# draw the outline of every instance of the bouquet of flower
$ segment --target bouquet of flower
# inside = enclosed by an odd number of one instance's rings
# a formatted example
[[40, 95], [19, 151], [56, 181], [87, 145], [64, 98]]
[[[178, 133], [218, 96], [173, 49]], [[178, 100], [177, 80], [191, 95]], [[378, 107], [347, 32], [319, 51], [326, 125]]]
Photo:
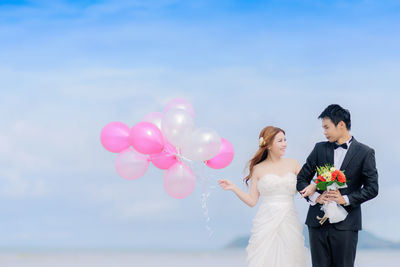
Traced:
[[[317, 189], [324, 191], [329, 190], [327, 191], [335, 190], [347, 187], [347, 180], [344, 172], [330, 165], [326, 165], [321, 167], [317, 167], [318, 177], [314, 180], [317, 186]], [[321, 225], [328, 219], [330, 223], [336, 223], [344, 220], [348, 214], [346, 210], [342, 206], [338, 204], [334, 201], [330, 201], [324, 204], [321, 208], [325, 213], [322, 218], [318, 216], [317, 217]]]
[[347, 181], [343, 171], [336, 169], [336, 168], [329, 165], [326, 165], [321, 167], [317, 167], [318, 177], [314, 180], [317, 186], [317, 189], [324, 191], [327, 190], [327, 187], [330, 186], [335, 183], [339, 186], [339, 188], [345, 185]]

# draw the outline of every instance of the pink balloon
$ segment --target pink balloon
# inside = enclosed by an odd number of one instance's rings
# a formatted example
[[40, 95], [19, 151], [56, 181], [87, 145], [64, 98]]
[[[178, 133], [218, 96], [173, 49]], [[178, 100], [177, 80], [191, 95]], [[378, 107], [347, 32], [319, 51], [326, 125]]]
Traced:
[[154, 154], [162, 152], [164, 145], [164, 139], [162, 134], [160, 130], [153, 123], [147, 122], [140, 122], [132, 127], [130, 134], [132, 146], [139, 152], [143, 154]]
[[176, 157], [177, 151], [174, 146], [169, 143], [166, 143], [162, 152], [160, 153], [151, 155], [150, 158], [152, 162], [157, 168], [166, 170], [167, 169], [168, 169], [174, 164], [178, 162]]
[[174, 198], [180, 199], [185, 198], [190, 195], [193, 191], [195, 187], [195, 180], [194, 175], [190, 168], [186, 165], [181, 162], [178, 162], [171, 166], [167, 171], [164, 176], [164, 187], [168, 195]]
[[214, 169], [221, 169], [227, 167], [232, 161], [234, 157], [234, 149], [232, 145], [227, 139], [223, 138], [221, 138], [221, 145], [220, 152], [214, 157], [206, 162], [206, 165]]
[[148, 156], [139, 153], [132, 148], [129, 148], [119, 153], [117, 157], [115, 166], [118, 174], [125, 179], [132, 180], [137, 179], [143, 176], [146, 172], [149, 166], [149, 160]]
[[111, 152], [118, 153], [125, 149], [127, 149], [130, 145], [130, 130], [128, 126], [120, 122], [111, 122], [104, 127], [101, 132], [101, 137], [100, 135], [101, 142], [104, 148]]
[[149, 122], [155, 124], [161, 131], [161, 123], [163, 115], [163, 113], [159, 112], [152, 112], [145, 116], [142, 120], [143, 121]]
[[164, 110], [164, 114], [165, 113], [169, 110], [174, 108], [183, 109], [187, 111], [194, 117], [194, 110], [192, 105], [186, 99], [180, 98], [175, 98], [168, 102]]

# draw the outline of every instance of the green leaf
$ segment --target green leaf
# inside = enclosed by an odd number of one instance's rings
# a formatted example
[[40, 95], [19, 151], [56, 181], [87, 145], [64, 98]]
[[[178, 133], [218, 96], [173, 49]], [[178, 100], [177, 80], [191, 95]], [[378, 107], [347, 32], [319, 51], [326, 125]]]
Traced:
[[317, 184], [317, 189], [324, 191], [326, 191], [327, 187], [327, 186], [326, 182], [321, 182]]

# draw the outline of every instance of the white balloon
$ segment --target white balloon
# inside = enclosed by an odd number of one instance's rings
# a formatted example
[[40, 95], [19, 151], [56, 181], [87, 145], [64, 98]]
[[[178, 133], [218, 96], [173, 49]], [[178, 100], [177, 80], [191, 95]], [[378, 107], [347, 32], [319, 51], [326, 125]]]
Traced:
[[149, 166], [149, 158], [145, 155], [141, 154], [132, 148], [129, 148], [119, 153], [116, 159], [116, 164], [115, 164], [117, 172], [120, 176], [126, 179], [131, 180], [137, 179], [143, 176], [146, 172]]
[[155, 124], [161, 131], [161, 123], [163, 115], [163, 113], [159, 112], [152, 112], [145, 116], [142, 120], [143, 121], [149, 122]]
[[169, 109], [164, 115], [161, 122], [161, 126], [162, 132], [164, 136], [170, 143], [176, 147], [181, 148], [183, 144], [186, 137], [190, 135], [194, 127], [194, 123], [192, 115], [187, 111], [183, 109]]
[[168, 102], [165, 107], [164, 112], [166, 112], [171, 109], [177, 108], [179, 109], [183, 109], [187, 111], [193, 116], [194, 116], [194, 109], [192, 105], [186, 99], [180, 98], [175, 98]]
[[185, 142], [182, 148], [182, 155], [192, 160], [203, 161], [209, 160], [218, 154], [220, 150], [221, 144], [221, 138], [215, 130], [208, 128], [199, 128], [194, 130], [189, 137], [185, 139]]

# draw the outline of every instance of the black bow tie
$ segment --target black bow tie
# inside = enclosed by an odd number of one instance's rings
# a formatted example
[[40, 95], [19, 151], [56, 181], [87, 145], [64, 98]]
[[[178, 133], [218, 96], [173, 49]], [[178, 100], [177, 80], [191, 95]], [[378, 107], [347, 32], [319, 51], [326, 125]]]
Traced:
[[[337, 147], [342, 147], [342, 148], [347, 150], [348, 148], [348, 147], [347, 143], [344, 143], [340, 145], [335, 142], [334, 144], [333, 142], [334, 148], [335, 149], [339, 148]], [[353, 135], [350, 140], [347, 142], [351, 143], [353, 140]]]
[[347, 143], [344, 143], [340, 145], [335, 142], [334, 144], [333, 142], [334, 148], [335, 149], [339, 148], [337, 147], [342, 147], [342, 148], [347, 150], [348, 148], [348, 147]]

